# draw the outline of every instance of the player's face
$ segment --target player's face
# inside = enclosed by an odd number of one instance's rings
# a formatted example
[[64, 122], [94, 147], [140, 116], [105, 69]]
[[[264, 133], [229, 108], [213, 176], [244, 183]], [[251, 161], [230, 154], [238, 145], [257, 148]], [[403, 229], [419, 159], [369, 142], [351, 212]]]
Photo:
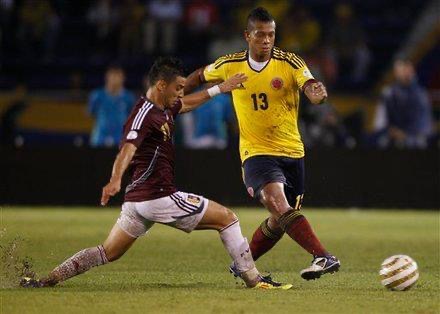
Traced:
[[252, 23], [251, 27], [245, 33], [246, 40], [249, 45], [249, 50], [255, 53], [259, 57], [265, 57], [269, 56], [274, 45], [275, 37], [275, 22], [261, 22], [257, 21]]
[[165, 90], [165, 103], [168, 108], [171, 108], [180, 97], [181, 99], [184, 95], [184, 89], [186, 78], [181, 76], [177, 76], [175, 79], [168, 84]]
[[110, 69], [106, 74], [106, 81], [109, 86], [113, 88], [121, 88], [123, 85], [125, 77], [123, 71], [118, 69]]
[[394, 74], [396, 79], [401, 83], [405, 85], [407, 85], [411, 83], [414, 78], [415, 74], [415, 72], [414, 68], [412, 64], [408, 62], [399, 60], [395, 62], [394, 67]]

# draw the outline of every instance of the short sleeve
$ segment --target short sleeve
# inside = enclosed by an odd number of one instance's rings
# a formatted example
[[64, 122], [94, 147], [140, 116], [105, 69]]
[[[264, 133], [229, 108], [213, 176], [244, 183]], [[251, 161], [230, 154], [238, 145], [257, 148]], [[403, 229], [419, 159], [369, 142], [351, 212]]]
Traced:
[[152, 134], [152, 124], [149, 118], [148, 113], [148, 109], [144, 109], [140, 108], [136, 115], [129, 119], [124, 127], [124, 132], [122, 140], [122, 145], [126, 143], [130, 143], [138, 147], [140, 146], [142, 142]]
[[224, 61], [223, 57], [218, 59], [213, 63], [205, 67], [204, 72], [203, 70], [204, 77], [207, 82], [216, 81], [222, 81], [226, 80], [226, 67], [227, 65], [222, 61]]
[[315, 80], [315, 79], [308, 68], [305, 64], [302, 64], [302, 67], [292, 70], [294, 71], [293, 75], [299, 89], [302, 90], [304, 86], [305, 83], [310, 80]]

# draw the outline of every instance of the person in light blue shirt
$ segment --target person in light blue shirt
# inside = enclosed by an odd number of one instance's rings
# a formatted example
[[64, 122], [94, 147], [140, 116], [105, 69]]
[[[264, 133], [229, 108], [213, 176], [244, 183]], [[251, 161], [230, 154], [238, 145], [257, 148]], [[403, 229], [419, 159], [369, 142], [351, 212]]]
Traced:
[[233, 112], [230, 95], [226, 94], [221, 94], [214, 97], [203, 105], [188, 114], [182, 116], [184, 133], [184, 143], [186, 147], [194, 149], [225, 149], [228, 144], [228, 125], [233, 119]]
[[94, 90], [90, 95], [89, 99], [88, 110], [90, 114], [95, 120], [95, 124], [90, 137], [90, 145], [94, 147], [110, 147], [117, 146], [121, 140], [123, 125], [131, 111], [135, 101], [134, 94], [124, 88], [124, 84], [125, 76], [122, 67], [112, 65], [108, 68], [105, 75], [105, 87]]

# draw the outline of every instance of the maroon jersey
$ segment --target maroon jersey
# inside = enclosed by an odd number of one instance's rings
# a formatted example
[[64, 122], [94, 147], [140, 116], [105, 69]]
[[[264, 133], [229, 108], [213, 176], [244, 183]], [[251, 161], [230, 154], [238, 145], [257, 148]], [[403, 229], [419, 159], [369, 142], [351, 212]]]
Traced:
[[135, 145], [137, 149], [128, 169], [131, 174], [131, 180], [125, 191], [125, 201], [140, 202], [159, 198], [170, 195], [177, 191], [174, 181], [174, 155], [173, 134], [175, 125], [174, 120], [183, 105], [180, 100], [175, 103], [173, 108], [164, 110], [160, 109], [144, 96], [141, 96], [126, 122], [124, 126], [124, 134], [121, 142], [121, 146], [126, 143], [131, 143]]

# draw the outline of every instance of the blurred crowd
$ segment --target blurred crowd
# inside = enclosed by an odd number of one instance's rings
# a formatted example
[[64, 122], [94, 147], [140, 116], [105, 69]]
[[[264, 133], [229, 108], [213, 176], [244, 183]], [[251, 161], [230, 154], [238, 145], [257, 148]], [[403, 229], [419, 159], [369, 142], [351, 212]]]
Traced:
[[355, 8], [346, 1], [329, 7], [327, 1], [251, 0], [97, 0], [92, 1], [44, 0], [0, 0], [0, 49], [4, 65], [18, 63], [47, 64], [98, 64], [117, 59], [123, 63], [132, 64], [145, 64], [145, 60], [163, 54], [180, 56], [191, 65], [199, 65], [211, 61], [224, 54], [244, 49], [243, 32], [248, 12], [256, 6], [264, 6], [271, 12], [277, 22], [277, 44], [285, 49], [298, 53], [313, 63], [314, 69], [330, 86], [359, 88], [366, 85], [371, 63], [371, 54], [361, 20], [356, 15]]
[[[357, 2], [266, 0], [90, 0], [0, 0], [0, 70], [0, 89], [17, 85], [17, 96], [2, 114], [0, 134], [3, 143], [14, 142], [13, 136], [17, 118], [26, 107], [26, 89], [21, 82], [26, 82], [32, 88], [45, 88], [47, 84], [65, 90], [69, 89], [69, 97], [86, 101], [84, 95], [89, 90], [93, 91], [87, 96], [89, 113], [96, 123], [89, 140], [91, 146], [114, 146], [119, 142], [121, 127], [131, 109], [138, 94], [145, 91], [144, 75], [155, 57], [162, 55], [175, 55], [182, 58], [190, 71], [199, 66], [210, 63], [223, 54], [239, 51], [246, 48], [243, 32], [248, 11], [257, 6], [265, 6], [277, 21], [277, 45], [284, 49], [298, 53], [306, 60], [315, 76], [326, 84], [331, 93], [372, 90], [379, 77], [392, 62], [391, 55], [403, 39], [382, 32], [382, 24], [394, 23], [394, 34], [402, 30], [409, 31], [411, 20], [403, 15], [400, 21], [388, 18], [398, 10], [384, 4], [380, 13], [371, 9], [381, 1], [371, 1], [370, 5]], [[353, 148], [358, 146], [423, 148], [437, 144], [438, 136], [433, 120], [431, 103], [426, 91], [418, 82], [414, 66], [409, 60], [402, 58], [393, 61], [393, 81], [386, 85], [377, 101], [372, 132], [366, 132], [365, 112], [360, 109], [342, 117], [331, 103], [320, 106], [302, 105], [300, 126], [306, 147], [335, 146]], [[181, 145], [195, 149], [211, 148], [223, 149], [238, 142], [238, 133], [230, 95], [220, 95], [192, 113], [182, 116], [178, 141]], [[411, 12], [403, 12], [410, 18]], [[104, 73], [104, 85], [100, 87]]]

